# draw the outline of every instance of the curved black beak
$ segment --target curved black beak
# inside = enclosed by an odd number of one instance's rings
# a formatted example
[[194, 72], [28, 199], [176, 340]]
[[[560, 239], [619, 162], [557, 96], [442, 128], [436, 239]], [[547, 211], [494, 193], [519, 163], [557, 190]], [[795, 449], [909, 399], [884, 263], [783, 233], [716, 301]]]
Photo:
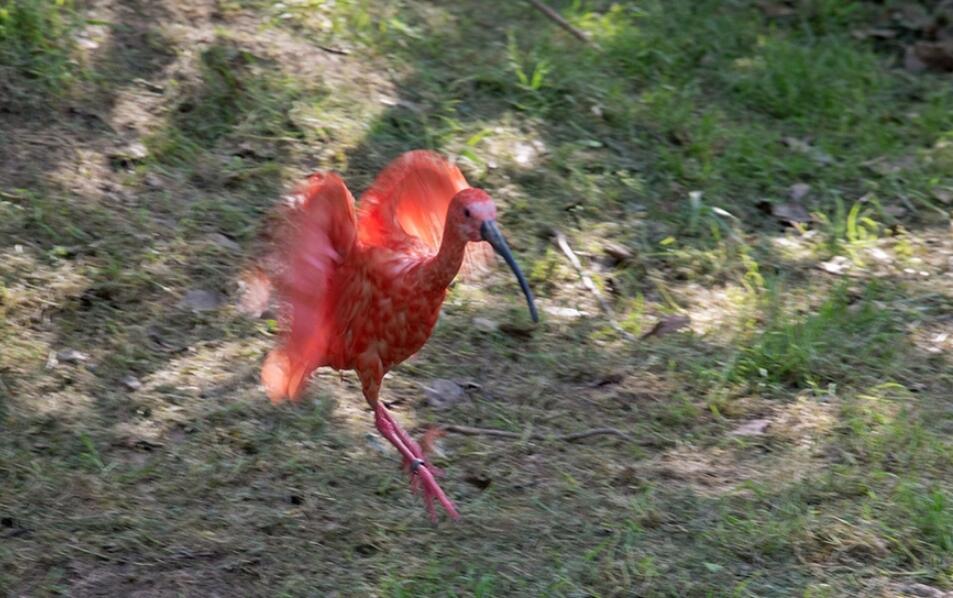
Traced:
[[524, 295], [525, 295], [533, 322], [539, 322], [538, 315], [534, 302], [533, 296], [526, 279], [516, 262], [510, 250], [495, 221], [491, 220], [487, 220], [482, 223], [481, 228], [481, 233], [482, 239], [488, 242], [493, 248], [506, 262], [516, 276]]

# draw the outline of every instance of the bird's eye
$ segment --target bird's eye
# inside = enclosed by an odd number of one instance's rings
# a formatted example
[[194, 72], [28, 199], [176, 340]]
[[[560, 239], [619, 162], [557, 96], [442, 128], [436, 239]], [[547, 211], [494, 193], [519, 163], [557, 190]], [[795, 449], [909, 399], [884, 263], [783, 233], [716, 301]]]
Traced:
[[464, 215], [468, 218], [471, 217], [471, 214], [469, 209], [467, 207], [464, 211]]

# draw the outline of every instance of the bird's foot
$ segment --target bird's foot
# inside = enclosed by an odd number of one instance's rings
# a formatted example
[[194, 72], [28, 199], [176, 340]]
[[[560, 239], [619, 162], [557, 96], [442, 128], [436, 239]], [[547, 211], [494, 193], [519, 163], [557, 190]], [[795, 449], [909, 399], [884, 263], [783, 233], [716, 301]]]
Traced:
[[437, 517], [434, 500], [440, 504], [452, 519], [459, 519], [459, 514], [452, 502], [445, 494], [434, 477], [442, 475], [442, 471], [428, 463], [421, 448], [400, 426], [383, 405], [379, 404], [376, 410], [375, 419], [378, 430], [402, 455], [404, 459], [404, 468], [411, 477], [411, 488], [414, 493], [422, 493], [426, 507], [432, 520], [436, 521]]
[[428, 511], [433, 521], [437, 521], [437, 516], [434, 503], [435, 499], [441, 505], [451, 518], [455, 520], [459, 518], [459, 514], [454, 505], [446, 495], [435, 479], [435, 468], [420, 459], [416, 459], [410, 465], [411, 488], [414, 493], [421, 493]]

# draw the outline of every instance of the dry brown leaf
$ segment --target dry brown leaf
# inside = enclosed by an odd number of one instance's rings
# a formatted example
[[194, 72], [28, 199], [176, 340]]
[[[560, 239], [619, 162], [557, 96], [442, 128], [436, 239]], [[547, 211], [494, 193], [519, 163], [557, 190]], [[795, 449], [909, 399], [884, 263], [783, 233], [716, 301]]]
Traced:
[[60, 363], [77, 363], [86, 361], [90, 358], [87, 354], [75, 349], [70, 348], [58, 352], [55, 354], [56, 360]]
[[766, 419], [757, 419], [746, 422], [730, 432], [731, 435], [736, 436], [760, 436], [765, 434], [771, 422]]
[[953, 72], [953, 40], [946, 40], [933, 42], [929, 41], [919, 41], [914, 44], [913, 49], [914, 53], [921, 63], [931, 70], [941, 72]]
[[793, 151], [803, 154], [809, 157], [817, 163], [821, 165], [829, 165], [834, 162], [834, 158], [822, 150], [815, 147], [808, 142], [804, 140], [789, 136], [782, 138], [782, 143]]
[[622, 264], [632, 259], [633, 255], [632, 251], [624, 245], [611, 241], [605, 241], [603, 244], [602, 250], [611, 261], [612, 265]]
[[771, 205], [771, 214], [780, 220], [787, 222], [795, 222], [804, 223], [812, 221], [812, 217], [805, 207], [800, 203], [796, 201], [790, 201]]
[[130, 374], [122, 378], [121, 381], [122, 383], [128, 390], [133, 391], [139, 390], [142, 386], [141, 380]]
[[917, 2], [907, 2], [896, 7], [893, 11], [891, 15], [894, 21], [904, 28], [915, 31], [922, 31], [933, 25], [934, 19], [923, 5]]
[[488, 318], [480, 317], [475, 317], [472, 321], [475, 328], [480, 331], [490, 333], [498, 331], [500, 328], [499, 322]]
[[877, 39], [892, 39], [898, 36], [898, 32], [894, 29], [873, 27], [875, 28], [861, 29], [852, 31], [852, 36], [856, 39], [861, 39], [861, 40], [870, 38]]
[[903, 61], [904, 69], [909, 72], [916, 74], [924, 72], [927, 68], [927, 66], [918, 56], [915, 50], [914, 46], [907, 46], [905, 49]]
[[901, 205], [897, 204], [889, 204], [882, 207], [883, 213], [894, 218], [902, 218], [908, 214], [909, 210], [905, 207]]
[[454, 381], [446, 379], [435, 379], [428, 383], [424, 388], [427, 405], [433, 409], [438, 410], [444, 410], [453, 406], [466, 398], [465, 390]]
[[795, 15], [795, 10], [790, 6], [782, 2], [775, 2], [763, 0], [758, 2], [758, 6], [766, 17], [771, 18], [781, 18]]
[[688, 316], [668, 316], [658, 321], [649, 331], [642, 335], [642, 340], [654, 336], [659, 336], [659, 337], [677, 332], [688, 326], [691, 321]]
[[223, 298], [218, 292], [205, 289], [190, 289], [177, 304], [178, 308], [187, 309], [194, 312], [205, 312], [212, 311], [219, 308], [223, 302]]
[[215, 233], [208, 235], [207, 239], [211, 244], [236, 253], [241, 251], [241, 247], [238, 243], [221, 233]]
[[794, 202], [798, 202], [808, 195], [812, 189], [810, 185], [805, 183], [796, 183], [789, 188], [788, 193], [789, 198]]
[[918, 161], [917, 157], [912, 155], [907, 155], [896, 157], [881, 157], [866, 161], [863, 165], [875, 173], [884, 176], [895, 175], [913, 168], [917, 165]]
[[821, 262], [819, 266], [821, 269], [831, 274], [838, 275], [844, 275], [851, 269], [852, 263], [850, 259], [844, 256], [837, 256], [825, 262]]
[[931, 193], [934, 198], [941, 203], [945, 205], [950, 205], [953, 201], [953, 189], [949, 188], [941, 187], [937, 187], [932, 190]]

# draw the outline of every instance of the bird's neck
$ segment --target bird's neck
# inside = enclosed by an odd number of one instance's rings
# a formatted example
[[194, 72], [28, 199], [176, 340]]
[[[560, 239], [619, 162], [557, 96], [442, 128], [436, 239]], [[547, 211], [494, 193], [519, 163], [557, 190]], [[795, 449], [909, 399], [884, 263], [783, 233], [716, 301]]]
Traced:
[[425, 262], [419, 271], [421, 278], [420, 282], [423, 289], [432, 290], [444, 290], [448, 287], [459, 271], [461, 267], [467, 243], [466, 239], [447, 230], [444, 235], [438, 252], [435, 256]]

